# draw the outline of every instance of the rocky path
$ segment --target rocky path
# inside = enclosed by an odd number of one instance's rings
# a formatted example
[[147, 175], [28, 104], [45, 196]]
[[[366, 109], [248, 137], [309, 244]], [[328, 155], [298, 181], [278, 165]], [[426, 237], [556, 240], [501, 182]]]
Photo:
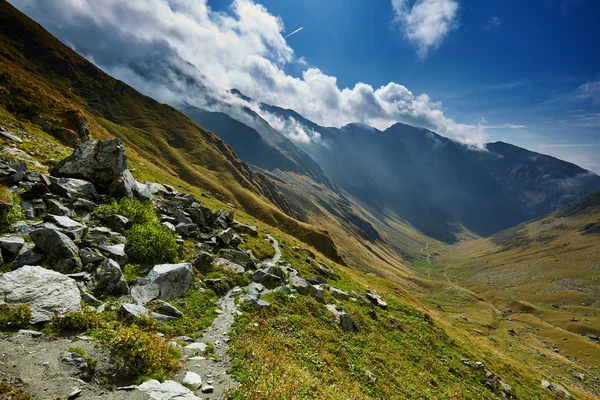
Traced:
[[280, 259], [282, 255], [279, 245], [278, 241], [272, 236], [269, 234], [267, 234], [267, 238], [268, 237], [270, 242], [274, 248], [275, 250], [275, 255], [271, 258], [264, 260], [259, 263], [259, 268], [268, 268], [277, 264], [277, 263]]
[[[424, 250], [427, 250], [429, 247], [429, 243], [427, 243], [425, 248], [421, 248], [420, 251], [422, 253], [424, 253]], [[427, 253], [426, 260], [428, 264], [432, 264], [430, 262], [430, 255], [431, 254]]]
[[[214, 347], [214, 354], [210, 355], [190, 358], [186, 361], [182, 377], [189, 371], [196, 373], [202, 377], [201, 395], [204, 400], [217, 399], [223, 399], [230, 390], [236, 388], [239, 384], [229, 372], [232, 365], [232, 359], [228, 353], [229, 347], [229, 341], [228, 334], [238, 312], [234, 297], [241, 292], [241, 288], [234, 288], [218, 300], [220, 313], [198, 341], [202, 343], [212, 343]], [[267, 235], [275, 251], [274, 257], [264, 260], [259, 264], [259, 268], [267, 268], [277, 264], [282, 255], [278, 242], [273, 236]], [[208, 393], [209, 387], [213, 388], [212, 392]]]

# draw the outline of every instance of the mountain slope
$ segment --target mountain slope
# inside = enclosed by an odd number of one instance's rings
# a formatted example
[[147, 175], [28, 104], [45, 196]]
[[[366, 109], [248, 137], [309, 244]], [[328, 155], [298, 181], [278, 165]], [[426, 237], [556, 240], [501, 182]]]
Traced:
[[129, 150], [140, 158], [140, 169], [153, 167], [153, 171], [141, 171], [137, 174], [156, 180], [156, 173], [179, 177], [190, 185], [204, 189], [224, 202], [233, 203], [266, 222], [291, 232], [335, 259], [339, 258], [335, 246], [326, 233], [308, 225], [300, 223], [286, 214], [293, 214], [288, 203], [270, 179], [249, 169], [222, 140], [199, 126], [170, 106], [159, 103], [106, 74], [60, 42], [37, 24], [26, 17], [5, 1], [0, 1], [0, 104], [17, 119], [27, 120], [39, 115], [47, 132], [62, 139], [81, 140], [81, 130], [95, 137], [115, 136], [122, 139]]
[[297, 144], [316, 161], [334, 182], [360, 201], [362, 206], [381, 217], [407, 221], [427, 235], [446, 242], [454, 242], [463, 229], [486, 236], [527, 220], [552, 212], [600, 187], [600, 177], [573, 164], [501, 142], [488, 144], [484, 150], [471, 149], [430, 131], [398, 123], [383, 131], [358, 124], [351, 124], [340, 129], [320, 127], [293, 111], [262, 104], [261, 110], [282, 119], [299, 123], [320, 134], [321, 143]]

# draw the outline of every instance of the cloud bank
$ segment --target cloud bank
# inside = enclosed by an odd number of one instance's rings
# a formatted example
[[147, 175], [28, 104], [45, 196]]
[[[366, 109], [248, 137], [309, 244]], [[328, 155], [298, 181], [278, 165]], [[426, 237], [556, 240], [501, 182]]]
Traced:
[[[458, 123], [444, 114], [441, 103], [434, 101], [426, 94], [414, 94], [404, 86], [393, 82], [378, 88], [359, 82], [351, 88], [340, 88], [335, 77], [307, 64], [303, 58], [298, 58], [286, 41], [283, 21], [252, 0], [233, 0], [227, 13], [217, 12], [209, 8], [205, 0], [46, 0], [14, 0], [13, 4], [44, 26], [60, 39], [113, 75], [158, 100], [175, 105], [185, 102], [202, 107], [214, 109], [220, 102], [240, 102], [224, 90], [234, 88], [259, 101], [292, 109], [320, 125], [339, 127], [355, 121], [383, 129], [400, 122], [430, 129], [455, 140], [473, 146], [481, 146], [487, 139], [484, 126]], [[454, 25], [458, 8], [457, 2], [450, 0], [420, 0], [409, 10], [404, 1], [394, 0], [399, 17], [408, 24], [407, 34], [425, 54], [438, 46]], [[286, 135], [296, 141], [317, 141], [318, 137], [308, 130], [286, 128]], [[290, 76], [284, 70], [292, 62], [305, 68], [301, 76]]]

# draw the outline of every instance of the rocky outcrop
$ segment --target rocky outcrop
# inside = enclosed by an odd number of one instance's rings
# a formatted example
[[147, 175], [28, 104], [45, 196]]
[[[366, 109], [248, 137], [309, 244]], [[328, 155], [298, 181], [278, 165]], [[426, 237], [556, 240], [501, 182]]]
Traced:
[[71, 239], [64, 234], [56, 230], [47, 228], [43, 228], [32, 231], [30, 235], [37, 247], [47, 254], [54, 256], [57, 260], [56, 267], [56, 271], [67, 273], [72, 272], [75, 268], [80, 268], [82, 264], [78, 254], [78, 249]]
[[79, 290], [74, 280], [58, 272], [47, 270], [38, 266], [25, 266], [13, 271], [0, 275], [0, 298], [3, 302], [11, 304], [28, 304], [32, 312], [31, 324], [49, 321], [55, 316], [63, 315], [68, 312], [76, 312], [81, 311], [80, 303], [81, 299]]

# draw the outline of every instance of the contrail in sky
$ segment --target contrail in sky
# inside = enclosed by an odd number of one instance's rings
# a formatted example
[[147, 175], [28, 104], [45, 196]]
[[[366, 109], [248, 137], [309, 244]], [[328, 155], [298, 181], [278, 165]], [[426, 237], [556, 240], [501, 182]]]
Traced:
[[305, 27], [300, 27], [300, 28], [292, 32], [284, 37], [285, 38], [287, 38], [301, 31]]

